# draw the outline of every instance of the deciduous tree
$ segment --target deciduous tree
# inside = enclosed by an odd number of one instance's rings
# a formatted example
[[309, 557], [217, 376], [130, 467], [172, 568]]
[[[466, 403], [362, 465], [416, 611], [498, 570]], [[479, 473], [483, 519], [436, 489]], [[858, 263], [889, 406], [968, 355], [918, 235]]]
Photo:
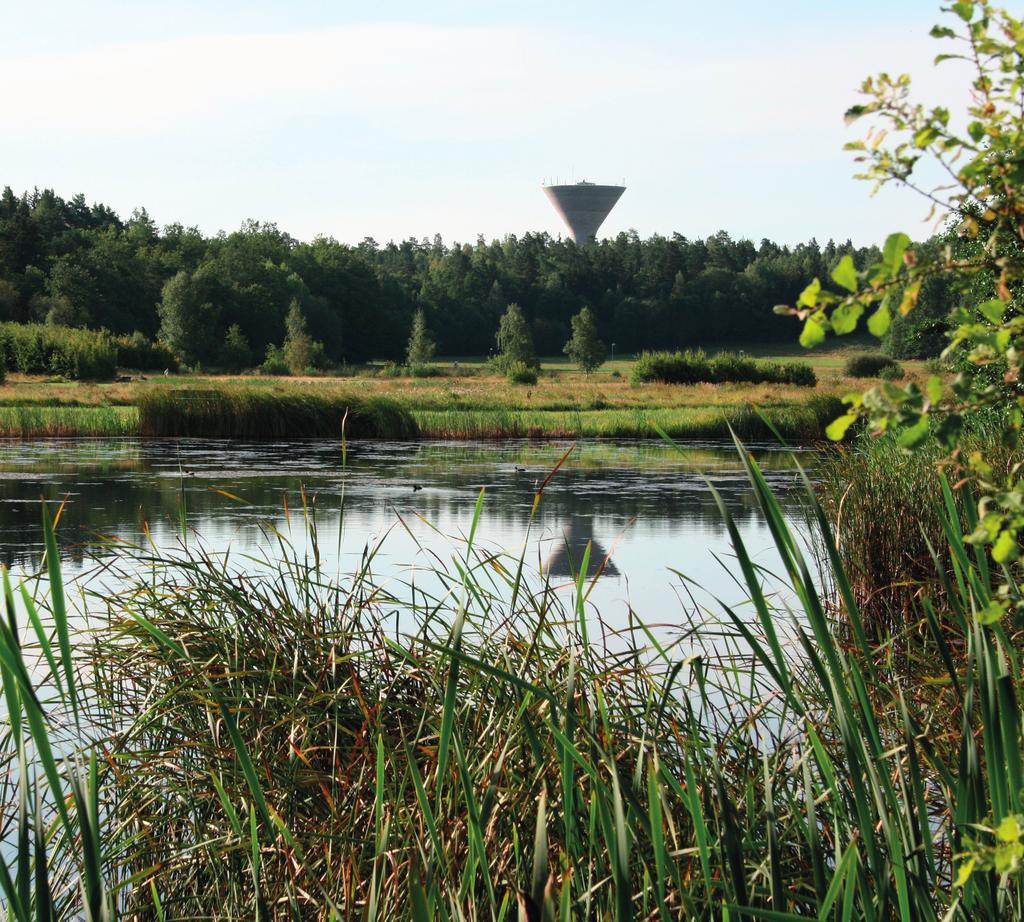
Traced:
[[563, 351], [588, 375], [606, 361], [607, 351], [605, 344], [598, 338], [596, 322], [590, 307], [585, 307], [571, 319], [572, 334]]

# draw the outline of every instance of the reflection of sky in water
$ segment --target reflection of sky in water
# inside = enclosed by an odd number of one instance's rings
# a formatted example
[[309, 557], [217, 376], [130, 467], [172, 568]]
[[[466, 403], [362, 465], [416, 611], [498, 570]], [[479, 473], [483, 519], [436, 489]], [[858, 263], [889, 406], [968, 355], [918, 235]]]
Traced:
[[[97, 561], [86, 543], [95, 532], [133, 543], [142, 541], [145, 522], [158, 546], [177, 543], [182, 501], [189, 528], [210, 551], [232, 550], [236, 566], [244, 566], [244, 554], [271, 553], [273, 546], [261, 524], [269, 521], [301, 550], [306, 548], [300, 488], [315, 502], [322, 563], [328, 575], [356, 570], [367, 545], [384, 542], [373, 563], [373, 575], [401, 595], [402, 583], [415, 579], [419, 588], [437, 589], [428, 569], [464, 554], [463, 544], [481, 487], [487, 490], [476, 546], [518, 555], [526, 538], [536, 483], [544, 479], [569, 445], [504, 443], [352, 444], [344, 463], [340, 445], [326, 442], [241, 446], [215, 442], [72, 442], [40, 441], [0, 445], [0, 556], [21, 571], [37, 565], [40, 553], [39, 498], [54, 502], [69, 498], [58, 529], [69, 577], [93, 571]], [[529, 534], [526, 564], [543, 568], [564, 599], [572, 599], [568, 572], [578, 566], [588, 541], [593, 541], [591, 575], [609, 551], [612, 556], [589, 598], [610, 625], [625, 626], [630, 606], [647, 624], [677, 624], [687, 596], [676, 570], [732, 603], [742, 597], [731, 575], [714, 558], [729, 562], [731, 547], [707, 480], [721, 493], [757, 562], [772, 569], [777, 559], [733, 447], [721, 444], [690, 445], [681, 454], [658, 443], [581, 443], [548, 485]], [[770, 481], [786, 494], [796, 478], [788, 453], [754, 449]], [[786, 504], [799, 519], [796, 496], [790, 492]]]

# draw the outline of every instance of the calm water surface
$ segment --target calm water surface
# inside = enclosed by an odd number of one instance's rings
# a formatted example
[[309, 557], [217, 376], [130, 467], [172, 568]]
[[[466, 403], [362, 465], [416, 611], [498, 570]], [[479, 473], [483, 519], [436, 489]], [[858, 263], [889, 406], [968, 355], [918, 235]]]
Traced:
[[[565, 587], [590, 541], [593, 561], [611, 557], [590, 598], [607, 621], [626, 620], [630, 606], [647, 623], [673, 624], [690, 601], [679, 571], [730, 602], [741, 595], [728, 570], [731, 548], [708, 482], [723, 496], [757, 561], [771, 568], [776, 558], [733, 446], [713, 443], [690, 445], [682, 454], [653, 442], [580, 443], [548, 485], [527, 537], [535, 490], [570, 444], [513, 442], [350, 444], [345, 458], [339, 444], [319, 441], [250, 445], [212, 441], [39, 441], [0, 443], [0, 557], [18, 573], [37, 567], [41, 553], [40, 497], [52, 503], [67, 500], [58, 531], [68, 573], [78, 579], [104, 580], [99, 563], [110, 553], [96, 543], [99, 536], [140, 544], [147, 528], [157, 544], [170, 547], [180, 542], [182, 513], [192, 540], [214, 551], [232, 550], [236, 564], [247, 554], [274, 553], [267, 522], [304, 548], [301, 491], [315, 504], [323, 563], [330, 573], [357, 569], [365, 548], [382, 544], [373, 563], [374, 578], [401, 585], [414, 579], [429, 580], [428, 567], [459, 556], [482, 487], [486, 496], [476, 541], [485, 547], [518, 554], [526, 541], [528, 560]], [[794, 523], [803, 522], [794, 468], [790, 453], [754, 446], [753, 453], [778, 491]]]

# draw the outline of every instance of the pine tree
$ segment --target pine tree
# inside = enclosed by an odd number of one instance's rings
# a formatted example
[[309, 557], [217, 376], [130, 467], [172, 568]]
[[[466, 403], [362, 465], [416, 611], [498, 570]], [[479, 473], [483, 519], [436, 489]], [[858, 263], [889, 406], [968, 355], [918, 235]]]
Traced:
[[436, 346], [426, 325], [425, 312], [421, 307], [415, 312], [407, 347], [407, 361], [410, 366], [416, 366], [428, 364], [435, 354]]
[[607, 353], [605, 344], [598, 338], [596, 324], [593, 314], [588, 307], [585, 307], [571, 319], [572, 334], [563, 350], [587, 375], [606, 361]]

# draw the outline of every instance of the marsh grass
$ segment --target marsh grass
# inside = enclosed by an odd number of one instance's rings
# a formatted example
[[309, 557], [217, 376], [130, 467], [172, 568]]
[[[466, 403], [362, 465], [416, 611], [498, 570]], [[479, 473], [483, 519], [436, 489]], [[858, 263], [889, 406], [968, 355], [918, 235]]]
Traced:
[[[830, 605], [760, 472], [737, 443], [750, 485], [779, 557], [785, 597], [767, 594], [774, 577], [757, 566], [723, 502], [719, 507], [734, 546], [736, 574], [750, 598], [744, 610], [723, 606], [714, 622], [681, 612], [685, 641], [671, 642], [634, 621], [615, 637], [590, 608], [582, 575], [568, 599], [531, 575], [526, 559], [495, 554], [475, 540], [484, 494], [452, 561], [436, 563], [436, 591], [408, 593], [373, 580], [374, 546], [354, 572], [335, 577], [321, 570], [315, 502], [296, 510], [310, 537], [309, 550], [296, 551], [279, 535], [273, 555], [236, 566], [191, 540], [175, 553], [123, 550], [124, 589], [92, 599], [91, 631], [72, 642], [50, 512], [45, 511], [47, 593], [5, 587], [6, 619], [0, 620], [0, 672], [8, 715], [2, 887], [10, 916], [18, 920], [75, 918], [536, 919], [940, 920], [1019, 917], [1023, 907], [1019, 880], [978, 869], [957, 889], [951, 883], [966, 836], [994, 843], [993, 826], [1023, 810], [1017, 648], [1002, 626], [975, 619], [994, 593], [985, 557], [965, 552], [959, 535], [972, 524], [948, 500], [943, 529], [950, 550], [944, 631], [932, 613], [920, 649], [937, 679], [926, 691], [904, 685], [886, 644], [872, 645], [822, 509], [807, 495], [837, 598]], [[80, 740], [74, 751], [54, 749], [54, 738]], [[32, 644], [20, 640], [27, 615]]]
[[135, 407], [109, 406], [72, 407], [66, 406], [25, 406], [0, 406], [0, 437], [11, 438], [120, 436], [137, 436], [139, 429], [139, 414]]
[[[866, 624], [875, 638], [902, 635], [908, 625], [919, 623], [922, 599], [927, 596], [944, 609], [944, 574], [948, 576], [949, 557], [945, 550], [944, 525], [949, 514], [942, 493], [937, 487], [939, 475], [959, 476], [940, 447], [929, 443], [909, 453], [899, 447], [893, 435], [879, 437], [863, 432], [848, 445], [837, 447], [825, 455], [816, 470], [819, 494], [834, 528], [846, 572]], [[998, 438], [998, 427], [983, 420], [971, 421], [964, 436], [962, 454], [966, 456], [982, 445], [992, 446]], [[1020, 455], [1009, 450], [989, 447], [987, 453], [1000, 477], [1008, 473]], [[969, 481], [951, 494], [958, 512], [963, 515], [964, 504], [976, 505]], [[936, 569], [934, 553], [938, 553], [944, 569]]]
[[219, 388], [150, 388], [140, 394], [137, 403], [140, 435], [151, 437], [167, 436], [229, 438], [251, 441], [299, 438], [341, 438], [343, 422], [349, 438], [410, 439], [419, 435], [416, 424], [409, 411], [389, 398], [328, 393], [312, 389], [223, 387]]
[[[842, 404], [835, 398], [812, 398], [801, 404], [766, 408], [762, 413], [750, 405], [719, 407], [602, 409], [557, 411], [547, 410], [478, 410], [414, 411], [414, 416], [424, 437], [473, 439], [529, 437], [580, 438], [657, 438], [656, 426], [676, 440], [726, 438], [734, 431], [747, 440], [773, 438], [772, 427], [786, 438], [797, 440], [821, 440], [825, 428], [841, 411]], [[764, 423], [765, 415], [772, 425]]]
[[279, 387], [264, 382], [262, 386], [222, 385], [216, 388], [151, 386], [137, 392], [137, 406], [37, 402], [0, 405], [0, 436], [24, 438], [58, 436], [161, 436], [234, 438], [249, 440], [319, 437], [340, 438], [340, 419], [348, 412], [347, 430], [351, 438], [410, 439], [419, 436], [438, 439], [553, 438], [656, 438], [655, 424], [677, 439], [729, 438], [730, 429], [751, 440], [774, 437], [764, 417], [788, 440], [820, 440], [827, 425], [842, 412], [842, 403], [834, 396], [816, 395], [796, 401], [772, 399], [770, 395], [737, 395], [737, 402], [675, 407], [612, 406], [599, 393], [584, 404], [561, 404], [561, 409], [487, 405], [481, 408], [458, 401], [420, 400], [396, 390], [388, 396], [343, 392], [306, 385]]

